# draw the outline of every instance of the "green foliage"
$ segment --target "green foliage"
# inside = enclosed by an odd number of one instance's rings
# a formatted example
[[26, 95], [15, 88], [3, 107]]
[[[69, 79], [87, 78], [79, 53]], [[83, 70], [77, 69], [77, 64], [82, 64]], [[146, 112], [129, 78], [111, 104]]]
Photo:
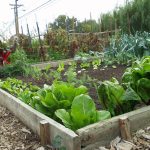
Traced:
[[89, 68], [90, 66], [90, 62], [82, 62], [80, 65], [80, 67], [86, 69], [84, 68]]
[[48, 51], [49, 56], [51, 60], [59, 60], [66, 59], [67, 58], [67, 54], [61, 51], [57, 51], [57, 49], [55, 49], [49, 48]]
[[72, 110], [68, 111], [64, 109], [58, 109], [55, 113], [58, 118], [60, 118], [66, 127], [72, 129], [72, 130], [76, 130], [92, 123], [93, 123], [110, 118], [110, 113], [106, 111], [97, 111], [94, 103], [92, 99], [87, 95], [82, 94], [80, 95], [75, 97], [72, 103], [71, 109]]
[[112, 38], [110, 41], [110, 45], [105, 53], [105, 61], [108, 65], [108, 62], [112, 61], [111, 63], [125, 64], [129, 64], [134, 60], [142, 58], [143, 56], [147, 56], [150, 55], [150, 33], [146, 32], [136, 32], [136, 34], [134, 35], [130, 35], [124, 34], [118, 39]]
[[101, 60], [100, 59], [96, 59], [92, 61], [93, 70], [94, 69], [98, 69], [98, 68], [101, 64]]
[[105, 81], [100, 84], [98, 88], [98, 93], [100, 102], [105, 109], [109, 111], [112, 115], [113, 116], [127, 112], [133, 110], [136, 105], [142, 103], [149, 104], [150, 100], [150, 56], [149, 56], [142, 58], [141, 62], [137, 60], [137, 61], [133, 63], [132, 67], [128, 68], [125, 72], [122, 77], [122, 85], [120, 85], [116, 79], [112, 79], [111, 81]]
[[64, 71], [64, 63], [62, 62], [60, 62], [58, 66], [57, 71], [60, 72]]
[[117, 115], [117, 113], [123, 113], [122, 104], [121, 98], [124, 92], [124, 91], [123, 87], [119, 85], [118, 81], [116, 81], [116, 79], [111, 80], [113, 81], [105, 81], [100, 84], [98, 88], [98, 94], [101, 105], [102, 103], [103, 108], [109, 110], [110, 112], [113, 116]]
[[8, 79], [4, 81], [0, 81], [0, 88], [6, 90], [12, 94], [16, 96], [21, 100], [35, 109], [52, 118], [56, 119], [56, 117], [54, 114], [57, 109], [70, 109], [73, 99], [77, 96], [83, 94], [87, 94], [87, 88], [84, 86], [75, 87], [75, 86], [70, 83], [60, 82], [56, 82], [51, 85], [52, 86], [45, 85], [44, 88], [40, 89], [36, 86], [34, 86], [30, 84], [26, 84], [24, 83], [20, 80], [8, 78]]
[[72, 83], [76, 82], [77, 78], [77, 74], [74, 67], [69, 67], [68, 69], [64, 74], [67, 78], [67, 82]]
[[[52, 86], [45, 85], [44, 88], [40, 89], [37, 87], [30, 84], [25, 84], [20, 80], [8, 78], [8, 79], [4, 81], [0, 81], [0, 88], [1, 88], [8, 91], [12, 94], [16, 96], [21, 100], [35, 109], [52, 118], [58, 120], [59, 117], [67, 127], [76, 130], [80, 128], [89, 124], [109, 118], [110, 118], [110, 113], [106, 111], [96, 111], [95, 105], [93, 101], [87, 94], [87, 88], [84, 86], [75, 87], [72, 84], [63, 82], [56, 82], [51, 85]], [[72, 117], [71, 119], [70, 117], [70, 113]], [[56, 116], [58, 117], [57, 119]]]
[[122, 80], [122, 82], [126, 85], [128, 85], [132, 87], [141, 98], [144, 103], [148, 103], [150, 100], [150, 93], [149, 95], [150, 87], [149, 85], [150, 81], [150, 56], [148, 56], [143, 58], [141, 59], [143, 60], [139, 61], [138, 60], [134, 63], [133, 63], [132, 67], [128, 68], [123, 75]]
[[14, 53], [11, 54], [9, 58], [10, 58], [11, 64], [5, 65], [4, 66], [0, 68], [0, 77], [8, 77], [18, 75], [23, 75], [25, 71], [25, 68], [28, 67], [28, 61], [26, 53], [21, 49], [16, 50]]
[[115, 29], [116, 28], [121, 28], [123, 32], [128, 33], [135, 33], [135, 31], [149, 31], [150, 29], [150, 24], [148, 20], [150, 19], [150, 1], [148, 0], [133, 0], [129, 2], [128, 0], [126, 1], [126, 5], [114, 10], [113, 13], [108, 13], [101, 15], [101, 19], [100, 17], [101, 23], [101, 27], [102, 31]]
[[50, 24], [50, 28], [54, 29], [58, 29], [61, 28], [65, 30], [66, 28], [68, 32], [70, 30], [75, 30], [75, 32], [82, 33], [96, 32], [107, 31], [109, 30], [110, 31], [121, 28], [122, 32], [130, 34], [131, 33], [135, 33], [135, 31], [149, 31], [150, 29], [150, 21], [149, 23], [150, 17], [150, 1], [148, 0], [133, 0], [131, 1], [127, 0], [125, 6], [120, 6], [122, 7], [117, 8], [112, 12], [104, 13], [106, 14], [101, 14], [99, 19], [98, 23], [94, 20], [92, 18], [88, 20], [85, 20], [81, 22], [79, 21], [75, 18], [69, 18], [68, 16], [62, 15], [58, 16], [58, 18], [54, 21], [55, 22]]
[[98, 88], [98, 92], [100, 103], [102, 104], [103, 108], [109, 111], [112, 115], [113, 116], [125, 113], [130, 111], [133, 110], [136, 104], [141, 103], [141, 99], [135, 91], [130, 87], [129, 87], [126, 89], [124, 89], [122, 85], [121, 86], [117, 80], [113, 78], [111, 81], [105, 81], [100, 84]]

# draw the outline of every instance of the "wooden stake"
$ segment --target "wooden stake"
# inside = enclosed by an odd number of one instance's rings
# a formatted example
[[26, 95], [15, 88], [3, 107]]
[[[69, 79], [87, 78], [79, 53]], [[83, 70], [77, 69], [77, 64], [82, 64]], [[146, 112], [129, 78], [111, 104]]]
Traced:
[[125, 117], [121, 117], [119, 120], [119, 125], [122, 139], [129, 141], [131, 140], [130, 124], [129, 120], [127, 116], [123, 116]]
[[50, 139], [49, 128], [49, 124], [46, 120], [42, 120], [41, 122], [40, 120], [40, 134], [41, 144], [44, 145], [50, 144]]

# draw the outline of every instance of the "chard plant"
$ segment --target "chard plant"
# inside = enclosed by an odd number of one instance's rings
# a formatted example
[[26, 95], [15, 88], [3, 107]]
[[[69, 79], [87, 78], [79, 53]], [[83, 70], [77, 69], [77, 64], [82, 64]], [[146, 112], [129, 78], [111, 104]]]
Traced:
[[110, 81], [107, 81], [101, 82], [97, 89], [100, 102], [104, 109], [109, 110], [112, 116], [113, 116], [134, 110], [137, 104], [141, 104], [144, 103], [145, 105], [149, 105], [150, 103], [150, 56], [148, 56], [143, 58], [139, 61], [138, 59], [137, 61], [133, 63], [132, 67], [128, 68], [125, 72], [122, 77], [122, 84], [118, 84], [120, 83], [115, 79], [114, 78]]

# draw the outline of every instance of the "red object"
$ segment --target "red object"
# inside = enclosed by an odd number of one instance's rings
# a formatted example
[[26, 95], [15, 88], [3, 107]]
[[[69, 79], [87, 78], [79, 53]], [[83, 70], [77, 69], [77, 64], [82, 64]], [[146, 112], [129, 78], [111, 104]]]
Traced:
[[10, 50], [7, 50], [0, 48], [0, 61], [2, 65], [6, 64], [10, 64], [10, 62], [8, 60], [9, 54], [10, 56], [11, 52]]

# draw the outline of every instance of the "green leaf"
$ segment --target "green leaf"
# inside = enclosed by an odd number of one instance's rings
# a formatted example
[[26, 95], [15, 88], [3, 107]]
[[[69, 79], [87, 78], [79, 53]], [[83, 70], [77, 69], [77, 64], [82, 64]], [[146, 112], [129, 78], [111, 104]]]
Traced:
[[150, 100], [150, 79], [145, 78], [141, 78], [143, 79], [138, 80], [137, 85], [137, 92], [144, 102], [148, 103]]
[[80, 86], [77, 88], [76, 87], [75, 96], [77, 96], [81, 94], [86, 94], [88, 90], [87, 87], [86, 87], [82, 85]]
[[75, 93], [75, 89], [73, 85], [71, 84], [70, 84], [63, 82], [57, 82], [53, 84], [52, 87], [52, 91], [54, 95], [55, 95], [58, 100], [67, 100], [65, 99], [72, 101], [74, 99]]
[[90, 96], [82, 94], [80, 95], [75, 97], [75, 98], [72, 103], [71, 112], [71, 116], [76, 129], [80, 128], [94, 122], [96, 122], [96, 110], [95, 105], [93, 101]]
[[50, 92], [47, 92], [45, 96], [46, 97], [44, 97], [41, 99], [41, 103], [46, 107], [50, 108], [54, 107], [58, 105], [58, 102], [54, 94]]
[[37, 104], [36, 102], [35, 107], [35, 109], [40, 112], [50, 117], [52, 116], [52, 112], [47, 108], [42, 105], [43, 104]]
[[141, 99], [137, 93], [130, 87], [128, 87], [121, 98], [123, 101], [139, 101], [140, 103]]
[[62, 121], [66, 127], [71, 129], [73, 125], [72, 124], [71, 118], [69, 113], [65, 110], [63, 109], [58, 109], [55, 113], [55, 114], [58, 118], [62, 120]]
[[109, 111], [101, 110], [103, 111], [97, 111], [97, 121], [100, 121], [111, 118], [111, 115]]
[[70, 108], [72, 103], [68, 100], [62, 100], [60, 101], [59, 102], [59, 108], [68, 109]]
[[110, 112], [113, 116], [116, 115], [116, 112], [122, 113], [123, 111], [122, 106], [122, 102], [121, 98], [124, 92], [124, 89], [123, 88], [115, 78], [114, 78], [110, 81], [105, 81], [101, 83], [98, 87], [98, 94], [100, 102], [105, 109], [109, 111], [110, 111]]

